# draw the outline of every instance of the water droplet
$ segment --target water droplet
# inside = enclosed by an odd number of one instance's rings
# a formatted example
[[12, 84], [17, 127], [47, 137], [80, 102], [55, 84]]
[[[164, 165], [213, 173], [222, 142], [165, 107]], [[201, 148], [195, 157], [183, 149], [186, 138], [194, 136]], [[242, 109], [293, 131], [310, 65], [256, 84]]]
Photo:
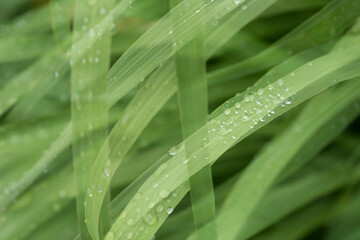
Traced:
[[290, 76], [293, 77], [295, 76], [295, 73], [293, 72], [291, 72]]
[[229, 115], [231, 112], [231, 110], [227, 108], [227, 109], [224, 110], [224, 113], [225, 115]]
[[246, 97], [244, 101], [247, 103], [251, 102], [252, 100], [253, 102], [254, 96], [252, 95], [247, 97]]
[[103, 172], [103, 176], [107, 178], [108, 177], [109, 177], [111, 173], [109, 169], [107, 168], [105, 168]]
[[244, 114], [241, 120], [242, 121], [244, 122], [249, 120], [251, 118], [249, 116], [245, 111]]
[[161, 191], [160, 189], [159, 196], [159, 197], [164, 198], [168, 197], [169, 193], [167, 190], [162, 189]]
[[158, 220], [157, 216], [155, 216], [151, 214], [146, 214], [143, 218], [144, 222], [149, 225], [151, 226], [156, 224], [158, 221]]
[[172, 207], [168, 207], [166, 210], [167, 214], [169, 214], [170, 215], [173, 211], [174, 209]]
[[259, 96], [263, 95], [264, 91], [261, 89], [260, 88], [257, 92], [257, 93]]
[[212, 24], [214, 26], [216, 26], [218, 23], [218, 21], [215, 17]]
[[160, 213], [161, 212], [165, 209], [164, 208], [160, 203], [156, 208], [156, 212]]
[[169, 155], [173, 156], [176, 155], [177, 151], [177, 149], [175, 146], [173, 147], [168, 151]]

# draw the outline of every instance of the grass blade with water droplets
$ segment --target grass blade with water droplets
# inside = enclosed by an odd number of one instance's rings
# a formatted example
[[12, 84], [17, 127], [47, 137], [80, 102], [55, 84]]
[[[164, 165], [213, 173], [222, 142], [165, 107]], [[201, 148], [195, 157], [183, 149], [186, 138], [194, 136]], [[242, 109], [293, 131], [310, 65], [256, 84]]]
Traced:
[[[205, 49], [204, 32], [201, 32], [198, 37], [189, 42], [175, 54], [176, 71], [177, 77], [179, 108], [184, 140], [207, 123], [208, 109], [208, 104], [205, 59]], [[215, 201], [213, 189], [211, 166], [206, 166], [196, 174], [189, 178], [190, 192], [194, 219], [197, 237], [199, 240], [206, 239], [216, 239], [215, 212]], [[194, 150], [196, 150], [199, 144], [201, 145], [203, 141], [207, 139], [207, 133], [205, 131], [204, 135], [199, 137], [197, 144], [185, 145], [186, 153], [191, 156]], [[174, 34], [174, 43], [180, 42], [177, 38], [177, 32], [175, 29]], [[172, 1], [171, 3], [174, 7], [179, 1]], [[176, 154], [176, 149], [172, 149], [172, 154]], [[165, 188], [162, 192], [168, 192]], [[200, 2], [205, 2], [202, 0], [197, 0]]]
[[[77, 189], [77, 213], [81, 239], [91, 239], [88, 230], [85, 219], [85, 195], [87, 194], [91, 197], [95, 191], [103, 191], [98, 186], [92, 185], [88, 186], [92, 167], [97, 155], [105, 141], [107, 134], [108, 117], [107, 86], [106, 74], [109, 68], [110, 54], [110, 41], [111, 39], [110, 32], [102, 35], [102, 39], [95, 43], [92, 47], [83, 57], [81, 61], [74, 60], [71, 71], [72, 120], [73, 142], [73, 157], [75, 178]], [[74, 27], [75, 33], [73, 37], [74, 45], [82, 37], [78, 33], [83, 29], [92, 29], [93, 25], [97, 23], [101, 17], [99, 9], [108, 9], [112, 7], [112, 1], [103, 1], [92, 6], [81, 0], [77, 0], [75, 4], [75, 16]], [[101, 233], [104, 235], [110, 225], [109, 206], [109, 196], [108, 194], [103, 206], [103, 214], [100, 219], [101, 223]], [[91, 235], [92, 239], [99, 239], [99, 232], [95, 235]]]

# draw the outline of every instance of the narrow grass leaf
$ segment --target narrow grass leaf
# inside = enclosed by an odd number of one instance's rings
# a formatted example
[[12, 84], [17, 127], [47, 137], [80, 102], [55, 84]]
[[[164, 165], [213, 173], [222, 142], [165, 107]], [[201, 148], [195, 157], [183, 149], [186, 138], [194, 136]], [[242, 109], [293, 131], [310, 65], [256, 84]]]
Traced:
[[[107, 134], [108, 116], [108, 105], [106, 93], [107, 87], [107, 83], [106, 74], [109, 68], [110, 54], [110, 44], [111, 36], [109, 32], [102, 36], [102, 39], [95, 43], [92, 47], [83, 57], [81, 61], [74, 60], [72, 67], [71, 78], [71, 89], [72, 103], [71, 112], [72, 116], [73, 146], [73, 157], [75, 178], [77, 189], [77, 211], [78, 221], [81, 239], [91, 239], [87, 227], [85, 219], [85, 208], [84, 204], [87, 193], [91, 198], [95, 191], [103, 192], [101, 188], [94, 186], [88, 189], [88, 185], [90, 178], [91, 169], [98, 153], [106, 138]], [[80, 37], [78, 33], [83, 29], [91, 28], [95, 24], [102, 18], [99, 9], [109, 10], [112, 6], [111, 1], [103, 1], [92, 6], [81, 0], [75, 2], [74, 41], [74, 45], [78, 42]], [[103, 211], [101, 231], [103, 235], [110, 226], [109, 205], [109, 195], [103, 205]], [[98, 239], [98, 236], [92, 236], [93, 239]]]
[[[188, 43], [181, 49], [175, 53], [175, 57], [178, 91], [178, 96], [180, 116], [184, 140], [207, 123], [208, 111], [208, 104], [205, 59], [205, 43], [203, 35], [204, 33], [200, 32], [199, 36]], [[206, 166], [196, 174], [189, 178], [190, 191], [194, 220], [196, 228], [196, 232], [198, 240], [205, 239], [216, 239], [215, 212], [215, 201], [212, 180], [211, 165]], [[186, 153], [191, 156], [194, 150], [198, 148], [207, 137], [206, 131], [203, 136], [199, 136], [198, 144], [185, 145]], [[177, 30], [174, 31], [174, 42], [180, 42], [177, 38]], [[175, 6], [179, 1], [172, 1], [171, 5]], [[205, 2], [202, 0], [197, 0], [200, 2]]]
[[[236, 235], [242, 228], [249, 217], [252, 211], [265, 193], [273, 183], [282, 170], [310, 138], [324, 123], [341, 112], [344, 106], [351, 104], [358, 98], [360, 91], [360, 83], [357, 79], [350, 82], [343, 88], [333, 93], [328, 95], [325, 101], [313, 111], [307, 112], [306, 117], [300, 118], [299, 121], [295, 121], [292, 127], [274, 141], [263, 150], [251, 164], [235, 185], [222, 207], [218, 217], [219, 231], [220, 236], [225, 239], [234, 239]], [[357, 116], [356, 108], [352, 104], [349, 118], [352, 119]], [[233, 228], [229, 228], [229, 223], [236, 219], [237, 223]], [[284, 146], [287, 146], [286, 151], [284, 151]]]

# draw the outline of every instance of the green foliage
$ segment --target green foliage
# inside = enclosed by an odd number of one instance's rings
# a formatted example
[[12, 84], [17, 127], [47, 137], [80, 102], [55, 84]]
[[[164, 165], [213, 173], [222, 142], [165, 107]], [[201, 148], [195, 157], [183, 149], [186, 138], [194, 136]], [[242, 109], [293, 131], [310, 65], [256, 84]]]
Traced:
[[96, 240], [149, 239], [246, 239], [358, 239], [360, 180], [359, 156], [360, 74], [360, 6], [359, 0], [130, 0], [75, 0], [29, 1], [18, 0], [0, 2], [0, 190], [0, 239], [92, 239]]

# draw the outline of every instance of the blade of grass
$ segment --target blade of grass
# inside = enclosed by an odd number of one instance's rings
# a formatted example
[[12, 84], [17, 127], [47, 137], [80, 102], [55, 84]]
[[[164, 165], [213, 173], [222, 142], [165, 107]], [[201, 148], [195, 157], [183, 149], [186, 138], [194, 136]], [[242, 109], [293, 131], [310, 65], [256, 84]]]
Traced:
[[[205, 125], [207, 121], [208, 111], [207, 83], [206, 80], [205, 51], [203, 32], [201, 32], [198, 37], [186, 44], [183, 48], [176, 52], [175, 57], [178, 92], [179, 109], [182, 127], [183, 137], [185, 139], [195, 132], [198, 129]], [[190, 191], [194, 220], [196, 229], [197, 239], [202, 240], [209, 239], [216, 239], [215, 210], [215, 201], [212, 180], [211, 166], [209, 164], [189, 179]], [[184, 145], [188, 155], [192, 155], [198, 146], [202, 144], [204, 138], [208, 138], [206, 133], [198, 138], [198, 145]], [[172, 7], [176, 6], [180, 1], [177, 0], [169, 2]], [[177, 30], [174, 33], [174, 42], [179, 42], [177, 35]], [[204, 0], [198, 0], [198, 2], [204, 3]], [[199, 204], [204, 200], [205, 204]]]
[[326, 171], [318, 170], [312, 174], [304, 177], [301, 181], [295, 181], [293, 188], [288, 188], [286, 185], [278, 188], [274, 191], [269, 192], [266, 199], [262, 200], [247, 223], [243, 230], [237, 235], [237, 239], [248, 239], [268, 227], [273, 223], [277, 222], [290, 213], [299, 209], [307, 205], [315, 199], [328, 194], [341, 187], [345, 187], [349, 182], [348, 176], [342, 172], [343, 167], [356, 175], [356, 179], [359, 179], [359, 168], [355, 169], [351, 167], [338, 164], [336, 164]]
[[[85, 220], [85, 208], [84, 204], [87, 191], [91, 198], [93, 191], [103, 191], [98, 188], [92, 189], [88, 189], [88, 185], [91, 169], [97, 155], [106, 138], [108, 121], [107, 83], [106, 75], [109, 67], [110, 59], [110, 46], [111, 36], [109, 32], [102, 35], [102, 39], [95, 43], [89, 51], [83, 55], [82, 61], [77, 61], [75, 56], [71, 70], [71, 92], [72, 100], [71, 113], [72, 117], [73, 155], [74, 170], [77, 192], [76, 198], [78, 222], [81, 239], [91, 239]], [[75, 12], [73, 44], [75, 45], [81, 37], [80, 32], [84, 29], [91, 28], [102, 18], [100, 9], [108, 10], [112, 8], [112, 0], [104, 1], [89, 5], [87, 1], [77, 0], [75, 3]], [[100, 222], [100, 234], [104, 234], [110, 226], [109, 203], [109, 192], [107, 192], [103, 206]]]
[[[324, 124], [327, 120], [340, 113], [344, 107], [358, 98], [360, 91], [360, 82], [356, 80], [350, 82], [343, 88], [333, 94], [329, 94], [323, 104], [316, 108], [314, 106], [313, 111], [306, 112], [306, 117], [301, 118], [293, 124], [291, 130], [286, 131], [278, 138], [265, 148], [251, 164], [246, 170], [244, 174], [238, 181], [232, 190], [222, 207], [218, 217], [219, 233], [222, 239], [234, 239], [237, 233], [241, 230], [251, 213], [266, 191], [272, 184], [285, 166], [294, 156], [314, 132]], [[358, 112], [352, 105], [351, 110], [353, 114], [352, 118], [357, 116]], [[237, 223], [233, 228], [229, 228], [229, 223], [236, 219]], [[284, 151], [284, 146], [287, 146], [286, 151]], [[295, 138], [293, 132], [297, 133]]]
[[[139, 92], [128, 106], [123, 114], [123, 118], [118, 121], [107, 138], [106, 142], [109, 146], [110, 152], [103, 147], [100, 152], [92, 168], [91, 179], [89, 185], [95, 188], [108, 189], [111, 179], [122, 160], [142, 131], [155, 114], [171, 96], [175, 93], [176, 85], [170, 83], [176, 79], [167, 77], [173, 72], [165, 71], [158, 71], [146, 82], [144, 86]], [[92, 237], [96, 235], [98, 220], [98, 212], [102, 203], [104, 195], [103, 192], [94, 192], [92, 197], [86, 196], [86, 218], [89, 229], [93, 229]], [[108, 160], [111, 160], [108, 166], [103, 164]], [[163, 79], [170, 79], [165, 85]], [[164, 69], [171, 69], [164, 65]], [[173, 62], [168, 63], [173, 65]]]

